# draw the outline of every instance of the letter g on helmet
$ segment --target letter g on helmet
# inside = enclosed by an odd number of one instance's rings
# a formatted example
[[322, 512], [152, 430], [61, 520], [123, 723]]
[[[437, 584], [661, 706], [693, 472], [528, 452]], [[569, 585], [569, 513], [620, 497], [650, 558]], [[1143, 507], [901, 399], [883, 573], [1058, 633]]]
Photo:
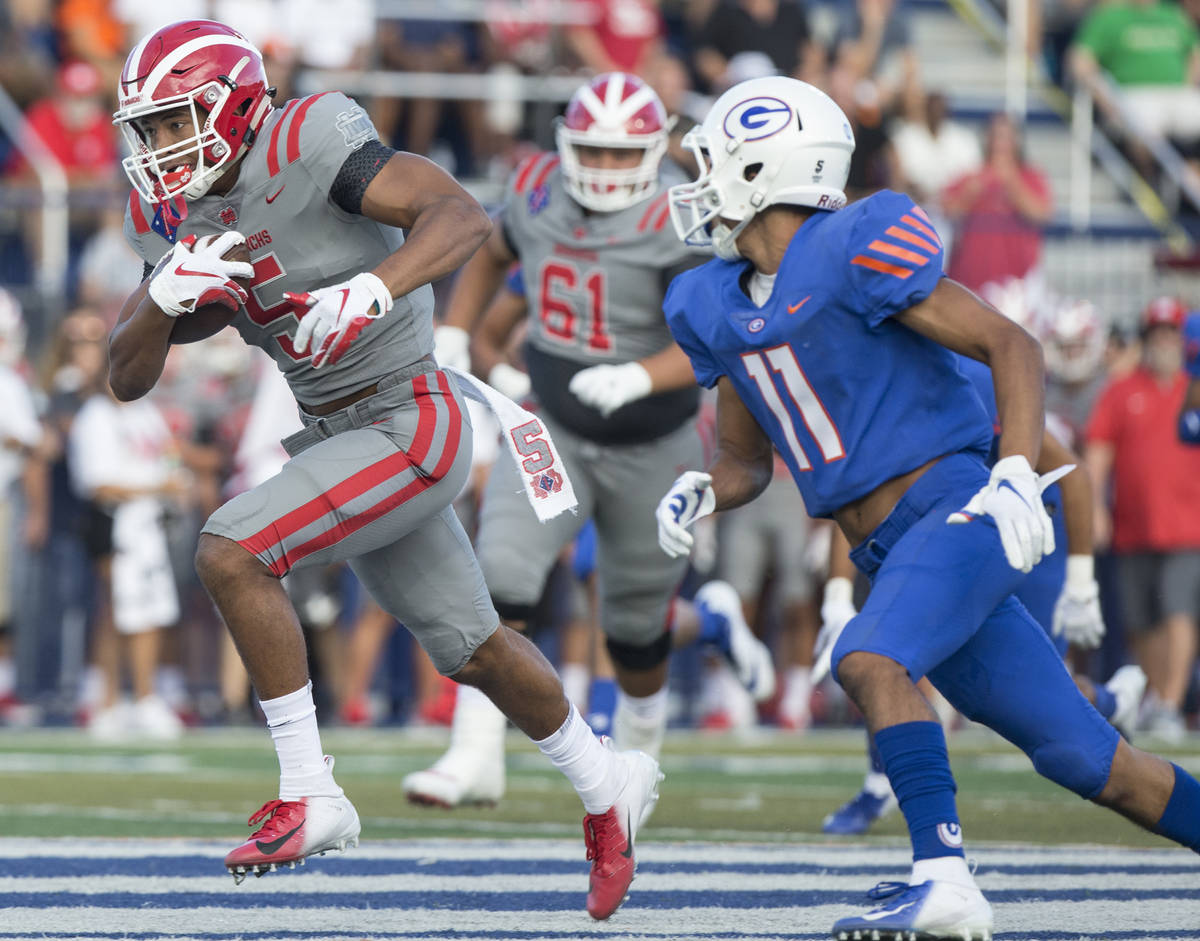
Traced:
[[[854, 140], [848, 119], [835, 102], [816, 87], [789, 77], [771, 76], [752, 79], [731, 87], [715, 102], [703, 122], [687, 134], [682, 143], [691, 150], [701, 171], [697, 180], [670, 188], [671, 217], [678, 236], [688, 245], [713, 249], [724, 257], [737, 257], [733, 242], [753, 216], [770, 205], [787, 204], [825, 210], [843, 207]], [[732, 229], [717, 219], [736, 224]]]

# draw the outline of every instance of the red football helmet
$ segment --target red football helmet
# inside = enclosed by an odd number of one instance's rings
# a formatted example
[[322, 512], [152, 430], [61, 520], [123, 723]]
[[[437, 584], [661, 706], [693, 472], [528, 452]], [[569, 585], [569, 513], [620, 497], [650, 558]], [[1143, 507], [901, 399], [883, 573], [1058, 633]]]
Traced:
[[[129, 54], [119, 81], [119, 107], [113, 121], [122, 131], [132, 153], [122, 164], [134, 188], [150, 203], [160, 203], [179, 195], [192, 200], [204, 195], [221, 172], [246, 152], [271, 108], [273, 89], [269, 88], [260, 51], [236, 30], [212, 20], [191, 20], [172, 23], [143, 38]], [[189, 109], [195, 134], [182, 141], [151, 150], [140, 130], [138, 119], [182, 107]]]
[[1066, 300], [1053, 315], [1044, 344], [1044, 357], [1047, 371], [1062, 382], [1079, 384], [1100, 373], [1107, 344], [1107, 331], [1099, 312], [1089, 300]]
[[[608, 212], [628, 208], [650, 196], [657, 186], [659, 165], [667, 147], [669, 126], [664, 106], [655, 92], [636, 76], [619, 72], [601, 74], [574, 93], [556, 130], [557, 145], [568, 192], [580, 204], [595, 211]], [[583, 166], [577, 147], [590, 147], [642, 150], [642, 158], [636, 167], [617, 169]]]
[[1142, 326], [1144, 330], [1157, 326], [1169, 326], [1178, 329], [1182, 329], [1187, 315], [1186, 307], [1178, 298], [1164, 295], [1155, 298], [1149, 302], [1142, 312]]

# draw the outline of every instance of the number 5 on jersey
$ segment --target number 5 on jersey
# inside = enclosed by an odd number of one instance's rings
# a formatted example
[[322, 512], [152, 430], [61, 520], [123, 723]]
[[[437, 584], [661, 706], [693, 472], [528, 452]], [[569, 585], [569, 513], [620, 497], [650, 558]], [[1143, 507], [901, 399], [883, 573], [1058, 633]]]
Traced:
[[841, 459], [845, 452], [840, 436], [829, 415], [809, 383], [790, 346], [785, 344], [762, 352], [750, 352], [742, 354], [741, 359], [767, 406], [780, 425], [796, 466], [802, 470], [810, 470], [813, 466], [798, 440], [793, 415], [782, 399], [771, 375], [772, 371], [779, 375], [795, 409], [818, 446], [826, 463]]

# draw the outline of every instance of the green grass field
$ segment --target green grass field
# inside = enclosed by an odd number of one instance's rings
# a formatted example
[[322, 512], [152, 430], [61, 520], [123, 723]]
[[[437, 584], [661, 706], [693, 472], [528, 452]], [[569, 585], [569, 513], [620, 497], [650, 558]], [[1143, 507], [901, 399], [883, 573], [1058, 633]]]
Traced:
[[[245, 818], [276, 793], [276, 762], [266, 731], [244, 729], [190, 731], [181, 743], [167, 746], [99, 745], [75, 731], [0, 731], [0, 836], [190, 837], [238, 840], [245, 832]], [[864, 766], [861, 731], [820, 731], [801, 736], [767, 731], [750, 735], [671, 733], [662, 763], [667, 776], [652, 826], [657, 840], [825, 841], [819, 827], [824, 814], [857, 791]], [[326, 750], [337, 756], [337, 779], [355, 801], [368, 839], [444, 836], [547, 837], [578, 835], [582, 811], [575, 794], [529, 742], [510, 732], [507, 794], [500, 808], [445, 811], [409, 806], [400, 795], [399, 781], [407, 772], [425, 767], [440, 754], [445, 730], [332, 730], [322, 736]], [[951, 757], [958, 782], [961, 818], [969, 841], [1107, 844], [1156, 847], [1171, 845], [1037, 777], [1025, 757], [986, 731], [968, 730], [950, 737]], [[897, 812], [880, 824], [868, 840], [883, 843], [905, 842], [903, 819]], [[1200, 741], [1167, 754], [1194, 773], [1200, 771]]]

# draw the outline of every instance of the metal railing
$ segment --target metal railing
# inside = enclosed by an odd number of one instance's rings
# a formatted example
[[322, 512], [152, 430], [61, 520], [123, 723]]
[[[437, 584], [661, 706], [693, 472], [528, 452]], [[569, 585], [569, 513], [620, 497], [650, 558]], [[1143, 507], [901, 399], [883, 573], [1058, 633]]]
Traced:
[[61, 163], [26, 121], [24, 114], [4, 89], [0, 85], [0, 127], [32, 168], [41, 191], [41, 213], [35, 286], [46, 309], [51, 309], [65, 298], [69, 249], [68, 182]]

